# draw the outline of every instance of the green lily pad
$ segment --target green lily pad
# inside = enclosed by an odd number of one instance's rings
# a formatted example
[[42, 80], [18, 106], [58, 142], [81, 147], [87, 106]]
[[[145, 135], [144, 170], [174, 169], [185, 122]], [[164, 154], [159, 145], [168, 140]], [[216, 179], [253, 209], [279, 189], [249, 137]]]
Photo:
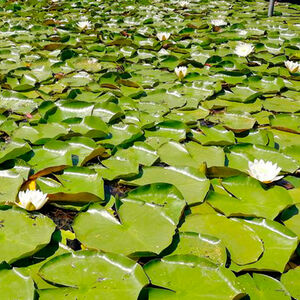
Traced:
[[148, 167], [143, 168], [143, 172], [139, 178], [127, 182], [132, 185], [144, 185], [154, 183], [159, 183], [161, 182], [173, 184], [182, 194], [186, 202], [190, 204], [195, 203], [202, 202], [205, 196], [208, 191], [210, 184], [208, 180], [201, 172], [194, 168], [190, 167], [175, 167], [171, 166], [162, 168], [162, 167], [153, 166], [155, 167]]
[[251, 115], [247, 113], [239, 114], [228, 113], [225, 113], [221, 114], [212, 115], [207, 119], [210, 121], [216, 123], [218, 123], [227, 128], [235, 132], [240, 132], [251, 129], [254, 125], [256, 121]]
[[248, 273], [238, 277], [238, 280], [251, 299], [255, 300], [272, 299], [285, 300], [289, 300], [290, 298], [289, 292], [286, 289], [281, 282], [276, 280], [277, 279], [262, 274], [258, 274], [254, 273], [252, 278]]
[[[298, 238], [300, 238], [300, 216], [299, 212], [300, 208], [300, 204], [295, 204], [295, 205], [290, 207], [282, 213], [281, 218], [284, 223], [284, 225], [296, 234], [297, 234]], [[298, 189], [294, 189], [300, 191], [299, 188]], [[290, 190], [291, 192], [295, 190]]]
[[191, 130], [192, 135], [192, 139], [197, 141], [201, 143], [203, 145], [209, 146], [210, 145], [217, 145], [221, 146], [230, 145], [235, 143], [235, 140], [234, 133], [225, 129], [224, 127], [217, 125], [213, 127], [207, 127], [201, 126], [198, 128], [202, 131], [199, 132], [195, 130]]
[[[98, 205], [90, 206], [87, 212], [79, 214], [75, 219], [73, 227], [77, 238], [87, 247], [99, 249], [106, 251], [110, 251], [127, 255], [140, 256], [158, 254], [171, 243], [177, 224], [167, 214], [168, 209], [157, 204], [150, 203], [139, 200], [128, 199], [123, 199], [122, 204], [118, 210], [119, 221], [107, 210]], [[183, 207], [177, 206], [172, 213], [180, 213]], [[89, 226], [93, 224], [92, 228]], [[112, 240], [110, 237], [114, 237]]]
[[50, 200], [62, 200], [64, 201], [69, 198], [71, 200], [82, 202], [97, 201], [104, 199], [104, 184], [101, 176], [96, 171], [83, 167], [72, 167], [64, 169], [62, 174], [54, 175], [56, 179], [42, 177], [38, 178], [36, 182], [40, 188], [44, 193], [53, 194], [48, 196]]
[[28, 162], [33, 168], [36, 172], [56, 166], [62, 166], [66, 165], [71, 166], [73, 165], [73, 159], [75, 155], [77, 158], [77, 164], [82, 165], [88, 160], [102, 154], [106, 150], [100, 146], [97, 147], [96, 143], [91, 139], [83, 137], [74, 137], [66, 142], [58, 140], [52, 140], [46, 143], [42, 146], [33, 148], [34, 155]]
[[14, 268], [10, 270], [4, 269], [0, 271], [0, 289], [1, 297], [4, 297], [6, 299], [14, 299], [25, 300], [34, 299], [35, 290], [33, 281], [30, 277], [20, 270]]
[[122, 123], [113, 125], [109, 128], [109, 132], [112, 136], [108, 139], [102, 140], [99, 142], [102, 144], [107, 144], [115, 146], [118, 146], [132, 142], [138, 139], [142, 134], [142, 132], [139, 127], [131, 124], [120, 124]]
[[235, 145], [228, 148], [229, 152], [226, 155], [229, 161], [228, 165], [229, 167], [238, 169], [244, 172], [247, 172], [248, 166], [249, 161], [254, 161], [254, 159], [261, 159], [265, 161], [270, 161], [277, 164], [283, 171], [292, 173], [297, 170], [299, 166], [297, 161], [291, 157], [283, 153], [283, 152], [270, 147], [259, 145], [241, 144], [239, 145]]
[[203, 146], [199, 144], [194, 142], [190, 142], [185, 144], [180, 144], [173, 141], [164, 144], [158, 149], [158, 153], [161, 161], [170, 165], [175, 165], [188, 166], [200, 168], [203, 163], [206, 163], [208, 167], [215, 166], [223, 166], [225, 161], [225, 155], [222, 149], [214, 146], [209, 147]]
[[[54, 223], [48, 218], [40, 214], [29, 214], [25, 211], [20, 209], [10, 209], [4, 211], [0, 209], [0, 218], [1, 222], [0, 231], [0, 237], [2, 241], [0, 248], [0, 261], [6, 261], [7, 263], [11, 263], [17, 260], [31, 255], [39, 250], [49, 242], [52, 234], [55, 229]], [[22, 234], [17, 234], [20, 230], [22, 227]]]
[[282, 78], [267, 76], [261, 78], [257, 76], [258, 77], [254, 76], [249, 78], [247, 83], [248, 83], [250, 87], [258, 90], [264, 93], [269, 94], [267, 93], [275, 94], [279, 92], [284, 86], [284, 82]]
[[252, 89], [248, 86], [237, 86], [233, 88], [232, 87], [232, 92], [227, 92], [223, 95], [219, 96], [221, 98], [227, 100], [241, 102], [250, 102], [254, 100], [262, 94], [258, 91]]
[[260, 182], [253, 178], [244, 176], [239, 176], [235, 177], [231, 177], [223, 179], [219, 187], [229, 193], [226, 193], [215, 191], [209, 193], [207, 200], [209, 204], [219, 211], [223, 212], [227, 216], [249, 216], [264, 217], [270, 219], [274, 219], [283, 209], [292, 204], [292, 200], [288, 192], [283, 187], [275, 186], [267, 190], [263, 188]]
[[0, 157], [0, 163], [2, 163], [8, 160], [16, 158], [30, 151], [31, 147], [24, 141], [20, 139], [15, 139], [8, 142], [0, 142], [0, 151], [1, 149]]
[[289, 131], [297, 133], [300, 133], [300, 116], [296, 115], [282, 114], [277, 114], [279, 115], [271, 116], [270, 118], [270, 122], [271, 126], [277, 129], [282, 130]]
[[169, 120], [160, 123], [156, 125], [157, 126], [153, 129], [149, 129], [145, 131], [145, 137], [153, 137], [151, 136], [160, 137], [166, 137], [173, 140], [178, 141], [184, 140], [186, 136], [187, 128], [185, 124], [179, 121], [173, 120]]
[[94, 108], [93, 111], [92, 115], [95, 117], [102, 118], [100, 119], [107, 123], [115, 120], [119, 118], [123, 115], [123, 111], [121, 109], [117, 104], [110, 102], [105, 102], [103, 103], [97, 103]]
[[175, 250], [169, 255], [193, 255], [206, 258], [210, 260], [219, 265], [224, 266], [226, 262], [227, 258], [226, 248], [225, 247], [221, 240], [212, 236], [206, 235], [190, 232], [181, 232], [176, 240], [175, 238], [176, 246]]
[[295, 269], [292, 269], [285, 273], [281, 276], [281, 281], [290, 293], [293, 298], [298, 299], [300, 298], [300, 290], [299, 286], [300, 278], [300, 267], [296, 267]]
[[32, 111], [38, 107], [38, 105], [39, 101], [36, 101], [29, 98], [20, 93], [11, 91], [4, 90], [4, 91], [0, 93], [0, 108], [4, 109], [5, 110], [10, 110], [16, 113], [21, 113], [23, 114], [32, 112]]
[[94, 106], [92, 103], [89, 103], [81, 101], [68, 101], [64, 102], [62, 99], [61, 102], [56, 102], [56, 107], [48, 111], [46, 116], [48, 122], [53, 122], [58, 123], [62, 121], [80, 116], [80, 117], [91, 116]]
[[164, 208], [165, 214], [172, 219], [174, 223], [178, 223], [180, 219], [182, 211], [186, 204], [181, 194], [176, 187], [170, 184], [162, 183], [154, 183], [156, 184], [145, 185], [137, 188], [129, 192], [125, 198], [121, 201], [127, 200], [125, 201], [137, 200], [146, 202], [150, 204], [158, 205]]
[[263, 245], [258, 235], [250, 228], [236, 220], [232, 220], [220, 215], [210, 214], [205, 215], [195, 214], [187, 216], [186, 220], [180, 229], [180, 232], [193, 232], [210, 235], [220, 239], [229, 251], [233, 261], [240, 265], [244, 265], [258, 260], [263, 251]]
[[257, 235], [259, 236], [263, 243], [264, 247], [264, 252], [262, 257], [258, 261], [251, 264], [246, 265], [242, 266], [238, 266], [233, 263], [230, 268], [235, 271], [248, 270], [275, 271], [279, 272], [283, 272], [286, 265], [296, 248], [298, 243], [296, 234], [291, 231], [280, 223], [266, 219], [255, 218], [250, 220], [238, 220], [238, 222], [247, 226], [254, 230]]
[[243, 292], [241, 290], [233, 273], [223, 267], [218, 266], [206, 259], [190, 255], [176, 255], [174, 256], [166, 257], [160, 260], [153, 260], [144, 266], [145, 271], [149, 277], [152, 284], [164, 288], [164, 289], [151, 288], [149, 291], [149, 299], [153, 300], [160, 299], [178, 299], [182, 300], [195, 299], [202, 299], [210, 297], [218, 299], [231, 299], [242, 296]]
[[64, 125], [56, 123], [50, 123], [48, 124], [39, 124], [36, 126], [31, 126], [25, 125], [21, 127], [14, 131], [13, 136], [16, 138], [27, 140], [34, 144], [38, 145], [39, 144], [43, 144], [51, 139], [56, 139], [67, 134], [68, 133], [68, 129]]
[[268, 98], [263, 102], [263, 106], [266, 110], [278, 112], [294, 113], [300, 111], [300, 101], [295, 100], [290, 98], [279, 97], [276, 97], [272, 98]]
[[44, 299], [62, 298], [71, 299], [84, 297], [91, 298], [98, 298], [115, 299], [125, 298], [129, 300], [137, 299], [141, 289], [148, 283], [148, 279], [140, 266], [135, 262], [125, 257], [118, 254], [98, 252], [96, 251], [79, 251], [81, 252], [63, 254], [55, 257], [43, 265], [39, 272], [40, 276], [45, 280], [61, 285], [66, 287], [39, 290], [40, 299]]
[[20, 188], [22, 186], [24, 179], [22, 175], [14, 169], [9, 169], [11, 170], [1, 170], [0, 173], [0, 187], [1, 191], [0, 196], [0, 203], [10, 202], [14, 202], [15, 201]]
[[102, 138], [108, 135], [108, 127], [100, 118], [93, 116], [88, 116], [82, 119], [78, 118], [68, 120], [64, 123], [66, 123], [69, 125], [73, 132], [83, 134], [81, 135], [89, 137], [94, 138]]

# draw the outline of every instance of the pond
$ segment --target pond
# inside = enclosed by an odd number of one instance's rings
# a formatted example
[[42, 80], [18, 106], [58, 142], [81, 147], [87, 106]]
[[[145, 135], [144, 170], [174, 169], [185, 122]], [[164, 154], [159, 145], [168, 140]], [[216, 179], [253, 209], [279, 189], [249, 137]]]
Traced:
[[0, 7], [0, 259], [0, 299], [90, 299], [158, 300], [235, 299], [300, 299], [299, 239], [300, 235], [300, 138], [300, 5], [284, 2], [276, 3], [273, 17], [267, 18], [268, 1], [207, 1], [140, 0], [102, 1], [41, 0], [15, 1], [0, 0]]

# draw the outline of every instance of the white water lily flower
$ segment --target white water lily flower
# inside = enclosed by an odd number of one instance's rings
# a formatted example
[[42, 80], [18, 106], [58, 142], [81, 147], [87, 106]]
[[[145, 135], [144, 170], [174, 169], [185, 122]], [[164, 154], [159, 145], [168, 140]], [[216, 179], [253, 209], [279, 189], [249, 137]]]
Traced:
[[180, 7], [185, 8], [187, 8], [189, 6], [190, 2], [188, 1], [179, 1], [178, 3]]
[[183, 66], [179, 66], [181, 67], [177, 67], [175, 68], [175, 72], [178, 78], [181, 80], [187, 75], [187, 67]]
[[240, 30], [236, 32], [238, 33], [238, 34], [243, 36], [247, 35], [248, 32], [245, 30]]
[[281, 168], [277, 166], [277, 163], [274, 164], [270, 161], [265, 161], [261, 159], [259, 160], [255, 159], [254, 162], [249, 161], [248, 166], [248, 171], [249, 175], [258, 180], [265, 183], [269, 183], [280, 179], [284, 176], [278, 176], [281, 170]]
[[300, 72], [300, 63], [291, 61], [286, 61], [285, 64], [286, 68], [292, 73]]
[[163, 48], [161, 48], [161, 49], [158, 53], [158, 55], [162, 56], [165, 55], [169, 55], [169, 52]]
[[211, 20], [211, 24], [215, 26], [223, 26], [227, 25], [227, 22], [223, 19], [219, 18], [221, 19], [215, 19]]
[[170, 33], [166, 32], [159, 32], [161, 33], [157, 33], [156, 37], [157, 35], [157, 37], [160, 41], [164, 41], [168, 39], [170, 37]]
[[238, 56], [245, 57], [249, 55], [254, 49], [254, 46], [250, 44], [246, 43], [244, 43], [240, 42], [236, 47], [234, 51], [234, 53], [238, 55]]
[[27, 210], [37, 210], [43, 207], [45, 203], [46, 203], [48, 199], [47, 194], [46, 194], [41, 191], [37, 190], [31, 190], [27, 189], [26, 191], [20, 191], [18, 195], [19, 200], [16, 204], [21, 207]]
[[78, 26], [80, 30], [83, 30], [91, 28], [91, 22], [87, 21], [81, 21], [77, 23], [77, 27]]

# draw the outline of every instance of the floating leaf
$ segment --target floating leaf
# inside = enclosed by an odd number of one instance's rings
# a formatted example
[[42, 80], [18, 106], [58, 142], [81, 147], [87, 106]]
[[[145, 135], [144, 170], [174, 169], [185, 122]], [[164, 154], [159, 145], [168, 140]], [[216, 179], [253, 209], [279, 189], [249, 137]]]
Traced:
[[226, 248], [222, 242], [218, 239], [212, 236], [206, 235], [190, 232], [180, 232], [178, 239], [175, 240], [176, 244], [175, 249], [170, 255], [193, 255], [207, 258], [217, 264], [224, 266], [226, 262], [227, 258]]
[[204, 215], [192, 214], [187, 217], [185, 222], [180, 229], [181, 232], [194, 232], [202, 234], [207, 234], [219, 238], [224, 244], [229, 251], [231, 256], [231, 259], [238, 264], [243, 265], [254, 262], [259, 258], [263, 251], [263, 245], [258, 235], [247, 226], [233, 219], [228, 219], [225, 217], [220, 215], [210, 214]]
[[238, 277], [238, 280], [249, 296], [253, 299], [269, 299], [288, 300], [291, 298], [288, 292], [281, 282], [271, 277], [262, 274], [258, 274], [254, 273], [252, 278], [248, 273]]
[[[0, 248], [0, 261], [6, 261], [7, 263], [11, 263], [19, 259], [32, 255], [48, 243], [55, 228], [54, 223], [48, 218], [40, 214], [29, 214], [25, 211], [20, 209], [10, 209], [4, 211], [0, 209], [0, 218], [1, 222], [0, 231], [0, 235], [2, 242]], [[20, 231], [20, 227], [22, 230], [22, 234], [15, 234]]]
[[242, 292], [233, 273], [223, 267], [218, 266], [206, 259], [190, 255], [178, 255], [167, 257], [160, 260], [154, 260], [145, 265], [144, 269], [150, 279], [152, 284], [158, 286], [165, 288], [163, 289], [151, 288], [149, 291], [149, 299], [180, 299], [185, 300], [195, 297], [202, 299], [209, 297], [212, 297], [218, 299], [232, 299], [236, 297], [242, 296]]
[[17, 269], [18, 268], [14, 268], [10, 270], [4, 269], [0, 271], [0, 289], [1, 297], [4, 297], [6, 299], [16, 299], [23, 300], [34, 299], [35, 290], [34, 287], [34, 283], [32, 279], [22, 271]]
[[173, 184], [181, 193], [186, 201], [190, 204], [200, 202], [202, 202], [205, 196], [208, 191], [210, 184], [206, 177], [202, 173], [196, 169], [191, 167], [175, 167], [145, 167], [142, 172], [141, 177], [128, 182], [129, 184], [138, 185], [143, 185], [162, 182]]
[[290, 293], [293, 298], [298, 299], [300, 298], [300, 290], [299, 286], [300, 278], [300, 267], [296, 267], [295, 269], [292, 269], [285, 273], [281, 276], [281, 281]]
[[40, 299], [65, 298], [66, 294], [69, 295], [66, 299], [72, 299], [80, 297], [94, 297], [116, 299], [125, 298], [129, 300], [137, 299], [140, 290], [149, 282], [141, 267], [137, 263], [121, 255], [110, 253], [105, 253], [94, 251], [79, 251], [81, 252], [63, 254], [55, 257], [42, 266], [39, 273], [43, 279], [66, 287], [39, 290]]
[[230, 177], [225, 179], [221, 182], [219, 187], [223, 189], [229, 193], [210, 192], [208, 196], [207, 201], [217, 210], [222, 212], [227, 216], [241, 216], [239, 215], [262, 217], [273, 219], [284, 209], [288, 206], [292, 204], [292, 200], [288, 192], [283, 187], [275, 186], [267, 190], [263, 188], [260, 182], [250, 177], [242, 176], [238, 176], [236, 177]]
[[[107, 210], [98, 205], [90, 206], [87, 212], [79, 214], [76, 218], [73, 227], [77, 238], [87, 247], [99, 249], [106, 251], [110, 251], [127, 255], [138, 256], [150, 255], [154, 253], [158, 254], [171, 243], [173, 235], [177, 225], [167, 214], [164, 208], [157, 204], [148, 203], [141, 200], [123, 199], [123, 203], [118, 210], [119, 221]], [[182, 207], [178, 206], [174, 213], [180, 214]], [[113, 235], [113, 239], [109, 238]], [[93, 224], [92, 228], [89, 226]]]
[[299, 167], [297, 162], [293, 158], [286, 155], [280, 151], [270, 147], [259, 145], [242, 144], [240, 145], [236, 145], [229, 148], [229, 153], [226, 154], [229, 160], [229, 167], [238, 169], [242, 171], [247, 172], [248, 168], [248, 161], [254, 161], [254, 159], [262, 159], [265, 161], [270, 161], [277, 164], [283, 171], [288, 172], [294, 172]]
[[[62, 174], [54, 175], [56, 179], [42, 177], [38, 178], [36, 182], [40, 188], [44, 193], [51, 194], [49, 197], [50, 200], [62, 200], [73, 199], [75, 202], [76, 200], [80, 202], [98, 201], [104, 198], [104, 184], [101, 176], [95, 171], [87, 168], [81, 167], [73, 167], [64, 169]], [[71, 194], [73, 195], [66, 195]]]
[[217, 147], [206, 147], [194, 142], [190, 142], [185, 144], [180, 144], [173, 141], [164, 144], [158, 149], [158, 153], [161, 161], [170, 165], [178, 165], [196, 167], [200, 168], [203, 163], [206, 163], [208, 167], [215, 166], [223, 166], [225, 159], [225, 155], [222, 149]]
[[262, 241], [264, 246], [264, 254], [258, 261], [248, 265], [244, 266], [238, 266], [233, 264], [231, 268], [236, 271], [245, 270], [253, 270], [272, 271], [283, 272], [286, 265], [297, 246], [297, 237], [294, 233], [284, 226], [277, 222], [265, 219], [257, 219], [255, 218], [251, 220], [237, 220], [242, 224], [246, 225], [255, 231]]

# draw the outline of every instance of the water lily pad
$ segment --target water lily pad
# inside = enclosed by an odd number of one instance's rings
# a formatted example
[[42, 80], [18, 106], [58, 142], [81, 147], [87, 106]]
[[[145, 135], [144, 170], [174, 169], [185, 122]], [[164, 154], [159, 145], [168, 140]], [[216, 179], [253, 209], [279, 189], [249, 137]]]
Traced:
[[112, 136], [108, 139], [107, 139], [100, 141], [103, 144], [107, 144], [116, 146], [121, 145], [132, 142], [138, 139], [142, 134], [142, 132], [139, 127], [131, 124], [120, 124], [122, 123], [113, 125], [109, 128], [109, 132]]
[[255, 119], [251, 117], [251, 115], [247, 113], [240, 114], [226, 113], [222, 113], [224, 114], [219, 114], [213, 115], [208, 118], [209, 121], [223, 125], [223, 126], [236, 132], [240, 132], [251, 129], [254, 125], [256, 121]]
[[15, 201], [20, 188], [22, 186], [24, 179], [22, 175], [14, 169], [9, 169], [11, 170], [1, 170], [0, 173], [0, 186], [1, 190], [0, 197], [0, 203], [10, 202], [14, 202]]
[[185, 300], [193, 298], [194, 299], [203, 299], [208, 297], [212, 297], [218, 299], [232, 299], [236, 297], [242, 296], [242, 292], [233, 273], [223, 267], [218, 266], [206, 259], [190, 255], [176, 255], [174, 256], [166, 257], [160, 260], [154, 260], [145, 265], [144, 269], [150, 279], [152, 284], [164, 288], [163, 290], [155, 288], [151, 288], [149, 291], [149, 299], [179, 299]]
[[8, 160], [16, 158], [30, 151], [31, 147], [24, 141], [20, 139], [15, 139], [8, 142], [0, 142], [0, 151], [1, 149], [0, 157], [0, 163], [2, 163]]
[[180, 229], [180, 232], [196, 232], [202, 234], [207, 234], [219, 238], [224, 244], [229, 251], [231, 256], [231, 259], [238, 264], [243, 265], [254, 262], [259, 258], [263, 251], [263, 245], [258, 235], [252, 229], [236, 220], [232, 220], [220, 215], [210, 214], [207, 215], [193, 214], [187, 217], [185, 222]]
[[300, 116], [296, 115], [283, 114], [280, 114], [270, 117], [270, 122], [271, 126], [277, 129], [282, 130], [289, 131], [297, 133], [300, 133]]
[[62, 166], [72, 166], [74, 155], [77, 159], [76, 163], [80, 165], [84, 164], [88, 160], [102, 154], [106, 150], [100, 146], [97, 147], [96, 143], [92, 140], [88, 138], [82, 137], [75, 137], [65, 142], [58, 140], [52, 140], [46, 143], [42, 146], [37, 147], [33, 147], [34, 155], [28, 162], [33, 168], [35, 172], [39, 172], [46, 169], [50, 169], [50, 172], [52, 172], [51, 167]]
[[297, 236], [291, 231], [280, 223], [266, 219], [255, 218], [251, 220], [237, 220], [242, 224], [246, 225], [255, 231], [262, 241], [264, 246], [264, 252], [262, 257], [258, 261], [248, 265], [244, 266], [239, 266], [232, 264], [231, 268], [236, 271], [245, 270], [257, 270], [272, 271], [283, 272], [285, 266], [289, 260], [290, 257], [295, 250], [297, 246]]
[[161, 137], [168, 137], [166, 138], [172, 139], [176, 141], [180, 141], [185, 139], [186, 135], [187, 128], [185, 124], [179, 121], [171, 120], [167, 121], [165, 121], [158, 124], [156, 126], [154, 129], [148, 130], [145, 131], [145, 137], [150, 137], [154, 136]]
[[108, 135], [108, 127], [100, 118], [93, 116], [88, 116], [84, 118], [83, 119], [79, 118], [72, 119], [65, 122], [69, 125], [73, 132], [82, 134], [82, 135], [93, 138], [102, 138]]
[[38, 101], [35, 101], [27, 97], [20, 93], [11, 91], [4, 90], [0, 95], [0, 107], [5, 110], [10, 110], [16, 113], [29, 113], [31, 112], [38, 107]]
[[81, 101], [68, 101], [66, 102], [62, 101], [60, 102], [56, 102], [56, 107], [52, 109], [49, 110], [46, 115], [48, 123], [49, 122], [58, 122], [58, 123], [67, 119], [79, 117], [91, 116], [94, 105], [90, 103], [88, 103]]
[[14, 268], [10, 270], [4, 269], [0, 271], [0, 289], [1, 297], [8, 299], [18, 299], [23, 300], [34, 299], [35, 290], [33, 281], [30, 277], [20, 270]]
[[[54, 223], [48, 218], [40, 214], [34, 214], [36, 215], [29, 214], [25, 211], [20, 209], [10, 209], [4, 211], [0, 209], [0, 218], [1, 222], [0, 231], [0, 235], [2, 242], [0, 248], [0, 261], [6, 261], [7, 263], [11, 263], [17, 260], [31, 255], [36, 252], [48, 243], [55, 228]], [[20, 230], [22, 227], [22, 234], [17, 234]]]
[[267, 190], [263, 188], [260, 182], [250, 177], [242, 176], [235, 177], [231, 177], [224, 179], [220, 184], [220, 188], [222, 188], [229, 193], [221, 193], [217, 191], [211, 192], [209, 193], [207, 201], [216, 209], [222, 212], [227, 216], [241, 216], [239, 215], [262, 217], [273, 219], [284, 209], [288, 206], [292, 204], [292, 200], [288, 192], [284, 188], [277, 186], [271, 188]]
[[[177, 225], [167, 214], [164, 207], [157, 204], [150, 203], [139, 200], [127, 199], [123, 199], [123, 203], [118, 210], [119, 221], [108, 211], [98, 205], [90, 206], [88, 211], [80, 214], [76, 218], [73, 227], [77, 238], [87, 247], [99, 249], [106, 251], [110, 251], [127, 255], [140, 256], [147, 254], [147, 256], [159, 253], [170, 244]], [[183, 207], [177, 206], [176, 210], [171, 212], [179, 214]], [[93, 224], [92, 228], [89, 226]]]
[[56, 123], [51, 123], [47, 124], [39, 124], [36, 126], [31, 126], [25, 125], [21, 127], [14, 131], [13, 136], [16, 138], [18, 138], [30, 141], [33, 144], [43, 144], [51, 139], [56, 139], [67, 134], [68, 133], [68, 129], [64, 125]]
[[[226, 262], [227, 258], [226, 248], [222, 242], [218, 239], [212, 236], [206, 235], [190, 232], [181, 232], [175, 240], [176, 246], [174, 244], [175, 250], [169, 255], [193, 255], [206, 258], [212, 261], [217, 264], [224, 266]], [[171, 244], [171, 249], [173, 248]]]
[[238, 280], [249, 296], [254, 300], [265, 299], [270, 299], [287, 300], [291, 299], [289, 293], [280, 281], [278, 281], [274, 278], [261, 274], [254, 273], [252, 278], [248, 273], [238, 277]]
[[210, 184], [208, 180], [201, 172], [194, 168], [190, 167], [159, 167], [153, 166], [155, 167], [148, 167], [143, 168], [143, 172], [139, 178], [127, 182], [134, 185], [143, 185], [162, 182], [173, 184], [181, 193], [186, 201], [190, 204], [199, 202], [203, 202], [205, 196], [208, 191]]
[[260, 145], [240, 144], [241, 145], [236, 145], [229, 148], [230, 153], [225, 154], [229, 160], [228, 166], [234, 168], [238, 169], [242, 171], [247, 172], [248, 168], [248, 161], [254, 161], [254, 159], [261, 159], [265, 161], [270, 161], [277, 164], [283, 171], [288, 172], [294, 172], [298, 167], [298, 162], [291, 157], [288, 156], [283, 153], [282, 152], [270, 147]]
[[164, 144], [158, 149], [158, 153], [161, 161], [170, 165], [178, 165], [196, 167], [200, 168], [203, 163], [206, 163], [208, 167], [215, 166], [223, 166], [225, 159], [225, 155], [222, 149], [217, 147], [206, 147], [194, 142], [190, 142], [185, 144], [180, 144], [173, 141]]
[[150, 204], [154, 204], [158, 205], [164, 209], [166, 215], [170, 217], [174, 222], [174, 223], [178, 223], [181, 217], [182, 211], [186, 204], [181, 194], [176, 187], [170, 184], [162, 183], [156, 183], [139, 187], [129, 192], [125, 198], [121, 201], [128, 200], [128, 201], [133, 200], [138, 200], [146, 202]]
[[283, 112], [292, 113], [299, 112], [300, 110], [300, 102], [290, 98], [279, 97], [275, 97], [273, 98], [268, 98], [263, 102], [263, 106], [266, 110], [278, 112]]
[[54, 175], [56, 179], [43, 177], [38, 178], [36, 182], [41, 190], [45, 193], [50, 194], [49, 197], [50, 200], [62, 200], [64, 201], [68, 199], [81, 202], [98, 201], [104, 198], [104, 184], [101, 176], [95, 171], [87, 168], [81, 167], [73, 167], [64, 169], [62, 174], [58, 174]]
[[295, 269], [292, 269], [285, 273], [281, 276], [281, 281], [290, 293], [293, 298], [298, 299], [300, 298], [300, 290], [299, 286], [300, 278], [300, 267], [296, 267]]
[[39, 273], [42, 278], [50, 282], [67, 287], [39, 290], [40, 299], [46, 299], [61, 298], [72, 299], [79, 297], [117, 299], [124, 298], [133, 300], [137, 298], [141, 289], [148, 283], [148, 279], [140, 266], [135, 262], [123, 256], [116, 254], [93, 251], [79, 251], [81, 252], [63, 254], [55, 257], [42, 266]]
[[[296, 234], [297, 234], [298, 238], [300, 237], [300, 216], [299, 212], [300, 208], [300, 204], [295, 204], [295, 205], [290, 207], [282, 213], [281, 218], [287, 228], [288, 228]], [[294, 189], [297, 190], [299, 193], [299, 189]], [[291, 192], [293, 191], [292, 189]]]
[[231, 89], [233, 91], [231, 92], [227, 92], [223, 95], [220, 96], [220, 98], [227, 100], [241, 102], [249, 102], [254, 100], [262, 94], [258, 91], [252, 89], [248, 86], [239, 86], [239, 85]]
[[218, 145], [222, 146], [234, 144], [235, 140], [234, 133], [231, 131], [226, 130], [224, 127], [217, 125], [213, 127], [209, 127], [201, 126], [199, 127], [200, 131], [201, 132], [194, 130], [191, 131], [192, 135], [192, 139], [197, 141], [204, 145]]

